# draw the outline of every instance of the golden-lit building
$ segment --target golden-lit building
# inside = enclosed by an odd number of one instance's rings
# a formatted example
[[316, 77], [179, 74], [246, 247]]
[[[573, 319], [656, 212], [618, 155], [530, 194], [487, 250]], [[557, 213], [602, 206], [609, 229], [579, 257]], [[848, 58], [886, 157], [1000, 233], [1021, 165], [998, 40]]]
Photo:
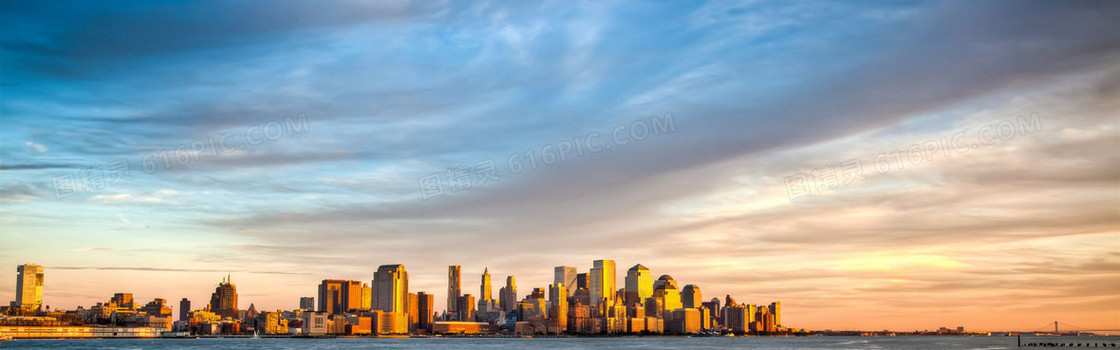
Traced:
[[499, 308], [506, 313], [512, 312], [516, 310], [518, 301], [515, 277], [511, 275], [512, 276], [507, 276], [506, 285], [499, 290]]
[[492, 292], [491, 277], [488, 272], [488, 268], [484, 268], [484, 272], [481, 277], [479, 299], [482, 301], [488, 301], [492, 299]]
[[549, 286], [549, 309], [547, 315], [548, 319], [547, 326], [547, 332], [553, 334], [559, 334], [565, 332], [567, 328], [568, 311], [567, 296], [567, 289], [564, 285], [557, 283]]
[[654, 289], [652, 299], [658, 300], [656, 313], [652, 312], [651, 308], [647, 305], [646, 313], [668, 320], [672, 318], [672, 311], [683, 307], [680, 294], [675, 281], [670, 275], [662, 275], [654, 284]]
[[439, 321], [432, 324], [432, 332], [438, 334], [489, 334], [496, 333], [499, 329], [498, 325], [479, 322], [447, 321]]
[[702, 330], [701, 323], [701, 319], [702, 315], [698, 308], [679, 308], [672, 311], [673, 315], [672, 319], [670, 322], [670, 332], [681, 334], [689, 334], [698, 333]]
[[320, 284], [318, 290], [318, 309], [315, 311], [324, 312], [331, 314], [340, 314], [351, 310], [368, 309], [368, 304], [365, 308], [362, 303], [369, 304], [363, 299], [367, 289], [361, 281], [353, 280], [325, 279]]
[[139, 309], [139, 311], [143, 312], [149, 315], [158, 316], [170, 316], [172, 313], [172, 308], [166, 304], [166, 300], [161, 298], [156, 298]]
[[616, 290], [616, 270], [615, 261], [604, 259], [594, 261], [593, 266], [589, 273], [589, 280], [590, 302], [592, 307], [595, 308], [600, 301], [605, 300], [609, 303], [614, 300], [613, 297]]
[[449, 265], [448, 272], [448, 284], [446, 310], [446, 314], [450, 317], [458, 318], [458, 306], [461, 293], [461, 265]]
[[215, 290], [211, 297], [209, 307], [210, 311], [220, 316], [234, 319], [238, 319], [240, 315], [238, 307], [238, 297], [235, 285], [231, 283], [230, 279], [228, 276]]
[[32, 264], [17, 265], [16, 298], [13, 306], [28, 310], [37, 310], [41, 309], [43, 301], [44, 271], [43, 266]]
[[769, 306], [769, 312], [774, 315], [774, 323], [778, 326], [782, 326], [781, 319], [781, 301], [774, 301]]
[[374, 276], [373, 287], [373, 309], [393, 314], [392, 319], [396, 323], [393, 327], [395, 333], [404, 333], [409, 329], [408, 282], [408, 274], [403, 265], [399, 264], [381, 265]]
[[554, 269], [554, 284], [559, 284], [565, 286], [567, 290], [566, 294], [570, 296], [574, 295], [577, 288], [577, 275], [578, 275], [576, 267], [568, 266], [556, 266]]
[[262, 334], [275, 335], [288, 334], [288, 320], [282, 317], [282, 310], [277, 310], [274, 312], [261, 312], [256, 317], [256, 324], [257, 330]]
[[625, 278], [625, 296], [624, 301], [627, 306], [629, 306], [641, 303], [646, 299], [652, 296], [653, 290], [653, 280], [649, 269], [639, 263], [629, 269]]

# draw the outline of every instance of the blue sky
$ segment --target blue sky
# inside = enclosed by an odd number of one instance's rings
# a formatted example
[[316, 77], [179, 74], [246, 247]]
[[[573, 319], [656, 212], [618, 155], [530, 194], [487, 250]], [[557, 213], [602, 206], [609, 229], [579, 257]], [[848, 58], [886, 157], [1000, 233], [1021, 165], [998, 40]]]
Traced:
[[[446, 264], [462, 264], [468, 277], [488, 266], [495, 279], [514, 274], [525, 291], [548, 284], [552, 265], [574, 265], [585, 271], [594, 259], [615, 258], [622, 270], [638, 262], [712, 294], [760, 303], [782, 299], [787, 317], [805, 327], [857, 328], [1018, 327], [1053, 321], [1053, 309], [1067, 310], [1063, 322], [1120, 327], [1120, 242], [1117, 238], [1118, 122], [1120, 7], [1111, 2], [815, 2], [263, 2], [104, 2], [15, 2], [0, 4], [0, 295], [13, 296], [15, 265], [32, 261], [47, 266], [46, 304], [69, 308], [107, 299], [113, 292], [133, 291], [139, 299], [188, 297], [200, 304], [228, 270], [246, 302], [265, 308], [291, 308], [323, 278], [370, 279], [379, 264], [404, 263], [416, 289], [440, 294]], [[854, 159], [861, 159], [864, 179], [805, 198], [791, 198], [788, 178]], [[876, 156], [963, 132], [976, 147], [966, 152], [931, 152], [923, 162], [876, 172]], [[426, 199], [421, 178], [493, 159], [498, 179]], [[596, 143], [610, 147], [515, 173], [509, 160], [526, 161], [597, 133]], [[129, 175], [71, 193], [59, 193], [59, 179], [86, 180], [126, 161]], [[1037, 121], [1041, 128], [996, 141], [980, 129], [1020, 118]], [[673, 130], [623, 144], [610, 135], [667, 119]], [[220, 149], [210, 141], [225, 136], [233, 148]], [[270, 126], [285, 132], [262, 139]]]

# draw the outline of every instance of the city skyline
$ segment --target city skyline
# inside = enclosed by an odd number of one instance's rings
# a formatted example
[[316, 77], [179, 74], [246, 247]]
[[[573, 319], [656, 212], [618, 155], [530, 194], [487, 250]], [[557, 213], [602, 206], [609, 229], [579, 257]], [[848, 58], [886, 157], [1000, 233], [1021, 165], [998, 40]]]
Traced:
[[1120, 1], [693, 2], [666, 3], [278, 2], [5, 2], [0, 15], [0, 299], [15, 300], [17, 265], [32, 263], [45, 267], [44, 304], [73, 309], [128, 291], [140, 300], [188, 298], [197, 309], [229, 275], [243, 303], [265, 310], [296, 307], [299, 297], [316, 296], [323, 279], [355, 280], [374, 288], [373, 275], [383, 264], [407, 265], [408, 290], [426, 291], [439, 311], [446, 308], [450, 264], [461, 264], [459, 293], [478, 299], [480, 273], [492, 274], [492, 299], [513, 275], [521, 297], [540, 287], [547, 300], [559, 266], [574, 266], [590, 290], [602, 286], [592, 263], [608, 256], [617, 262], [614, 289], [622, 287], [629, 267], [646, 266], [653, 282], [666, 274], [711, 296], [783, 301], [783, 318], [809, 329], [930, 329], [947, 325], [978, 329], [1028, 329], [1056, 320], [1093, 328], [1120, 329], [1120, 238], [1117, 189], [1120, 178]]

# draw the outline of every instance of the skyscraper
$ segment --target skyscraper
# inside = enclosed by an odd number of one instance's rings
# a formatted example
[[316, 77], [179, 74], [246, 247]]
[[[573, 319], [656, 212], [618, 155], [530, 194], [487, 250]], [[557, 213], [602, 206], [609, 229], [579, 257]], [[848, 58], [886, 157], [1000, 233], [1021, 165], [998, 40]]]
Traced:
[[391, 318], [394, 323], [391, 333], [400, 333], [407, 332], [409, 328], [408, 309], [408, 275], [403, 265], [399, 264], [381, 265], [375, 273], [372, 288], [372, 308], [393, 314]]
[[547, 328], [547, 332], [555, 334], [562, 334], [567, 328], [567, 323], [568, 305], [567, 301], [568, 297], [567, 293], [568, 289], [563, 284], [557, 283], [549, 286], [549, 304]]
[[689, 284], [684, 287], [681, 294], [681, 298], [682, 304], [684, 308], [698, 308], [702, 307], [702, 302], [703, 302], [701, 294], [699, 287], [693, 284]]
[[408, 291], [408, 276], [404, 266], [399, 264], [393, 264], [380, 266], [374, 276], [372, 291], [372, 308], [378, 310], [389, 312], [403, 313], [407, 311]]
[[[668, 319], [672, 317], [672, 311], [682, 307], [680, 292], [674, 279], [668, 275], [662, 275], [654, 284], [653, 298], [660, 301], [661, 307], [654, 315], [660, 314], [664, 318]], [[647, 314], [653, 312], [648, 308], [646, 309]]]
[[781, 305], [780, 301], [774, 301], [769, 306], [769, 314], [773, 314], [774, 320], [774, 325], [778, 326], [782, 326], [781, 319]]
[[362, 308], [363, 286], [361, 281], [351, 280], [325, 279], [320, 283], [318, 294], [318, 311], [330, 314], [340, 314], [348, 311]]
[[408, 293], [407, 311], [408, 317], [408, 329], [410, 332], [418, 330], [419, 325], [419, 295], [416, 293]]
[[417, 293], [418, 305], [417, 309], [418, 315], [418, 325], [419, 329], [428, 330], [433, 322], [433, 318], [435, 310], [434, 303], [434, 295], [422, 292]]
[[306, 310], [310, 311], [315, 309], [315, 297], [301, 297], [300, 300], [300, 309]]
[[578, 273], [576, 279], [576, 284], [577, 290], [582, 289], [589, 289], [589, 278], [588, 273]]
[[191, 301], [186, 298], [182, 298], [179, 304], [179, 321], [187, 321], [189, 318], [189, 314], [191, 310]]
[[557, 266], [554, 270], [554, 284], [564, 285], [567, 290], [567, 295], [571, 296], [575, 294], [575, 290], [578, 288], [576, 280], [577, 272], [576, 267], [566, 266]]
[[34, 264], [25, 264], [17, 266], [16, 298], [15, 303], [19, 308], [33, 310], [39, 310], [42, 305], [42, 300], [44, 280], [44, 267]]
[[361, 294], [360, 309], [365, 310], [372, 310], [372, 288], [367, 284], [363, 283], [361, 287]]
[[468, 321], [466, 322], [474, 321], [475, 315], [475, 298], [469, 294], [464, 294], [466, 295], [461, 295], [457, 301], [457, 320], [462, 321]]
[[487, 301], [492, 300], [492, 294], [491, 277], [488, 272], [488, 268], [485, 268], [483, 273], [481, 277], [480, 292], [480, 301]]
[[458, 306], [461, 293], [461, 265], [450, 265], [448, 272], [448, 285], [446, 311], [446, 314], [452, 317], [457, 317]]
[[627, 306], [643, 303], [645, 299], [652, 296], [653, 288], [653, 280], [648, 268], [640, 264], [637, 264], [629, 269], [625, 278], [625, 285], [626, 295], [624, 300]]
[[507, 277], [505, 286], [500, 289], [499, 294], [499, 308], [508, 313], [516, 310], [518, 301], [517, 296], [517, 291], [514, 276], [507, 276]]
[[234, 319], [239, 318], [238, 299], [236, 290], [236, 286], [232, 284], [228, 275], [212, 294], [209, 306], [210, 311], [220, 316], [227, 317]]
[[608, 306], [613, 299], [616, 288], [616, 270], [614, 260], [595, 260], [592, 268], [589, 273], [590, 305], [594, 309], [601, 300], [607, 300]]

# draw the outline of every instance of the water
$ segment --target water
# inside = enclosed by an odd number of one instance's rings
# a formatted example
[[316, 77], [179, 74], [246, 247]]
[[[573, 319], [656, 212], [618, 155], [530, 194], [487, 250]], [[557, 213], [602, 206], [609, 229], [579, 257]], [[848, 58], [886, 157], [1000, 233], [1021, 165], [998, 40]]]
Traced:
[[[646, 337], [608, 338], [332, 338], [322, 339], [276, 338], [251, 339], [243, 338], [171, 339], [86, 339], [64, 340], [22, 340], [0, 343], [0, 347], [7, 349], [147, 349], [151, 348], [170, 349], [353, 349], [381, 348], [386, 349], [420, 348], [433, 349], [484, 349], [505, 348], [510, 349], [533, 348], [606, 350], [604, 349], [724, 349], [733, 348], [756, 349], [984, 349], [1007, 349], [1016, 347], [1016, 337], [983, 337], [925, 336], [921, 337], [799, 337], [779, 338], [757, 337], [724, 338]], [[1120, 342], [1120, 337], [1048, 337], [1031, 339], [1058, 342]]]

